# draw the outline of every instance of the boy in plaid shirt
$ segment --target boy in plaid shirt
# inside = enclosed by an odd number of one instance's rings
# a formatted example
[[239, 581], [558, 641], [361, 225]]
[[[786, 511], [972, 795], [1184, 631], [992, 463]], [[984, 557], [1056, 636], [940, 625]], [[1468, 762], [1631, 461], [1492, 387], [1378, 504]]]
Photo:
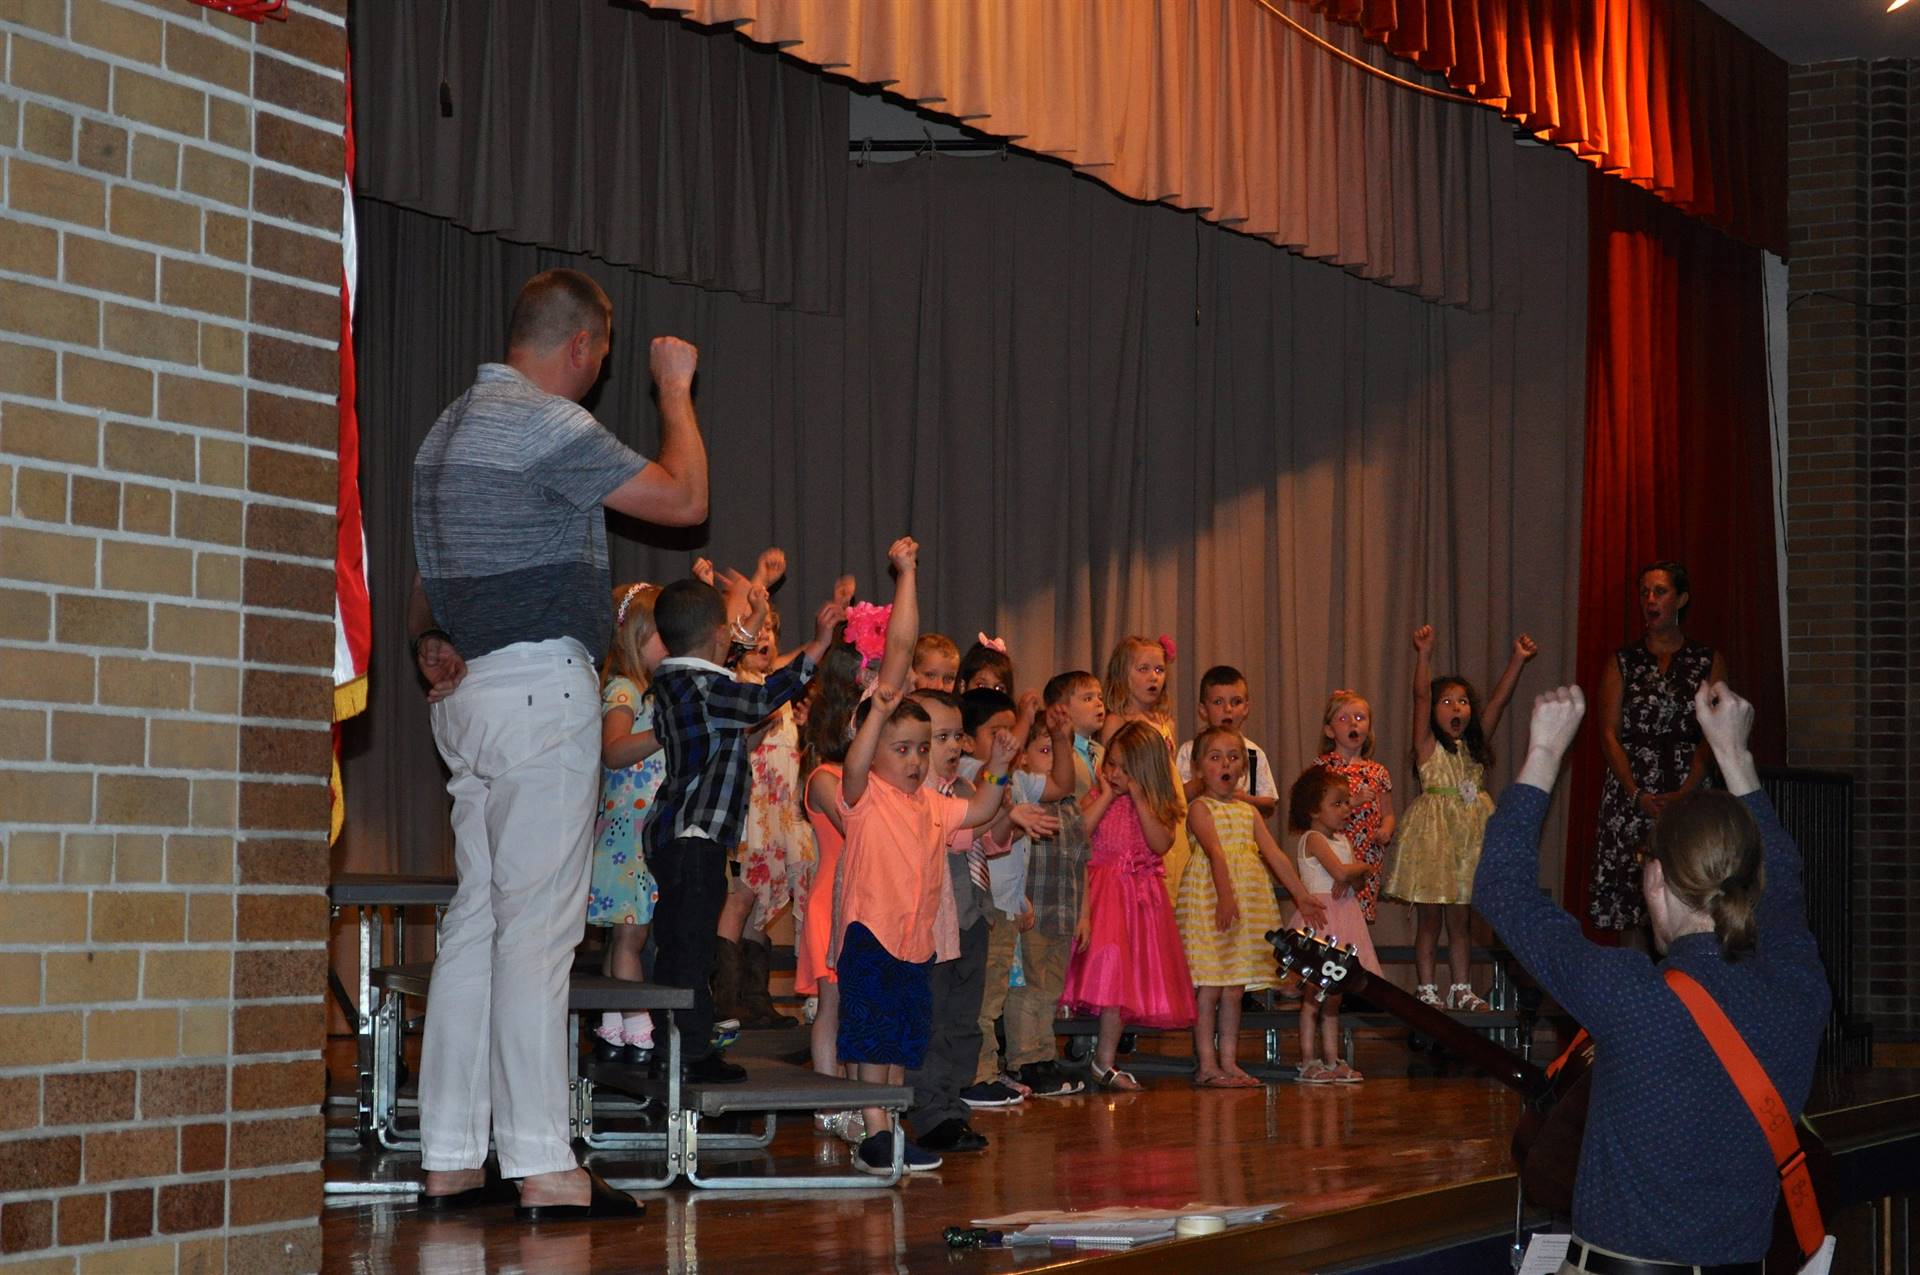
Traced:
[[[1025, 985], [1008, 991], [1004, 1005], [1008, 1069], [1038, 1097], [1064, 1097], [1083, 1091], [1085, 1083], [1058, 1070], [1054, 1021], [1064, 987], [1066, 970], [1085, 896], [1089, 840], [1078, 802], [1091, 780], [1060, 800], [1042, 803], [1042, 808], [1059, 819], [1059, 831], [1051, 839], [1031, 838], [1024, 888], [1034, 921], [1019, 937]], [[1071, 720], [1065, 704], [1058, 699], [1032, 727], [1018, 765], [1023, 771], [1054, 774], [1056, 761], [1072, 755], [1074, 744]]]
[[[655, 624], [669, 655], [656, 669], [651, 687], [655, 726], [666, 760], [666, 773], [644, 832], [648, 862], [661, 893], [654, 921], [656, 984], [692, 989], [695, 1005], [679, 1019], [686, 1079], [698, 1083], [737, 1083], [747, 1074], [712, 1048], [713, 1005], [710, 984], [717, 940], [716, 927], [726, 897], [728, 852], [741, 840], [750, 781], [749, 731], [765, 717], [800, 694], [844, 618], [844, 608], [831, 601], [819, 610], [813, 641], [760, 685], [738, 682], [722, 663], [738, 635], [730, 629], [726, 604], [717, 588], [690, 578], [665, 586], [655, 603]], [[749, 596], [757, 612], [765, 607], [765, 592], [756, 585]]]

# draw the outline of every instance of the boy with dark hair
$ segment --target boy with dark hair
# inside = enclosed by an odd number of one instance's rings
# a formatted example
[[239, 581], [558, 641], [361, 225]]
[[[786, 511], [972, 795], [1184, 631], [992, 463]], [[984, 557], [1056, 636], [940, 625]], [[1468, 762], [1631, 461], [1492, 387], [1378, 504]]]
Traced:
[[[800, 694], [844, 618], [844, 607], [830, 601], [817, 612], [815, 638], [793, 661], [769, 674], [763, 685], [738, 682], [722, 663], [734, 641], [722, 595], [712, 585], [689, 578], [665, 586], [655, 604], [655, 624], [670, 655], [656, 669], [651, 687], [655, 726], [666, 760], [666, 773], [645, 829], [647, 861], [661, 892], [654, 923], [656, 983], [693, 990], [694, 1006], [680, 1021], [686, 1079], [700, 1083], [733, 1083], [745, 1080], [745, 1070], [726, 1061], [712, 1046], [713, 1008], [710, 984], [717, 940], [716, 927], [726, 897], [728, 855], [741, 838], [751, 777], [748, 732], [768, 715]], [[765, 591], [756, 584], [748, 596], [756, 613], [766, 607]]]

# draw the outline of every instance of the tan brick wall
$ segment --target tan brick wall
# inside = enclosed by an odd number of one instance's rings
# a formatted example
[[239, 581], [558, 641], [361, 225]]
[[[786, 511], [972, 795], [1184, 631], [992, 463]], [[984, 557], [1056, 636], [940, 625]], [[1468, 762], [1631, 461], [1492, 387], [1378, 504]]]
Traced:
[[1920, 332], [1911, 300], [1920, 284], [1920, 168], [1913, 145], [1920, 132], [1920, 62], [1891, 59], [1795, 67], [1790, 82], [1790, 266], [1787, 530], [1789, 627], [1787, 654], [1793, 764], [1849, 772], [1854, 776], [1853, 995], [1883, 1041], [1920, 1035], [1920, 1003], [1912, 988], [1920, 951], [1920, 826], [1912, 817], [1920, 783], [1920, 580], [1913, 569], [1920, 533]]
[[338, 255], [345, 0], [294, 1], [290, 21], [257, 26], [177, 0], [0, 0], [0, 629], [0, 1257], [49, 1271], [304, 1270], [317, 1266], [331, 592], [332, 434], [289, 421], [331, 421], [338, 353]]

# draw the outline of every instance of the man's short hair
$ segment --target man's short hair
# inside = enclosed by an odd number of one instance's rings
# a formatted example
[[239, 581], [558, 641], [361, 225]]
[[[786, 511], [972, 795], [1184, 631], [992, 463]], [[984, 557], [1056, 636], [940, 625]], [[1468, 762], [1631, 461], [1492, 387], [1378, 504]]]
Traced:
[[552, 269], [533, 276], [522, 287], [512, 313], [507, 340], [508, 348], [545, 352], [562, 344], [582, 329], [597, 337], [608, 334], [611, 324], [611, 302], [593, 277], [572, 269]]
[[717, 588], [698, 579], [687, 578], [670, 583], [662, 589], [654, 605], [655, 626], [670, 656], [681, 656], [693, 651], [709, 640], [715, 631], [727, 623], [727, 607]]

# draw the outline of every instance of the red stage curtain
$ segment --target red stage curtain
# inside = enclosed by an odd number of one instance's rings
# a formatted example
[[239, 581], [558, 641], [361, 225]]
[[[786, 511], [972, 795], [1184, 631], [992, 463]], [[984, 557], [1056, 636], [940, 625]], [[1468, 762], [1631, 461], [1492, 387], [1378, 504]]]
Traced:
[[[1638, 567], [1659, 559], [1677, 559], [1688, 566], [1693, 586], [1687, 632], [1724, 652], [1732, 685], [1757, 706], [1755, 754], [1764, 763], [1784, 760], [1784, 693], [1768, 428], [1769, 411], [1762, 254], [1687, 218], [1625, 183], [1594, 173], [1589, 180], [1587, 431], [1579, 580], [1578, 680], [1592, 697], [1611, 654], [1642, 631], [1635, 590]], [[1597, 722], [1588, 722], [1574, 748], [1565, 897], [1568, 907], [1585, 920], [1589, 870], [1603, 769]]]
[[1697, 0], [1294, 0], [1362, 30], [1368, 37], [1497, 109], [1544, 140], [1567, 147], [1598, 168], [1652, 191], [1662, 199], [1748, 243], [1786, 255], [1786, 63]]

